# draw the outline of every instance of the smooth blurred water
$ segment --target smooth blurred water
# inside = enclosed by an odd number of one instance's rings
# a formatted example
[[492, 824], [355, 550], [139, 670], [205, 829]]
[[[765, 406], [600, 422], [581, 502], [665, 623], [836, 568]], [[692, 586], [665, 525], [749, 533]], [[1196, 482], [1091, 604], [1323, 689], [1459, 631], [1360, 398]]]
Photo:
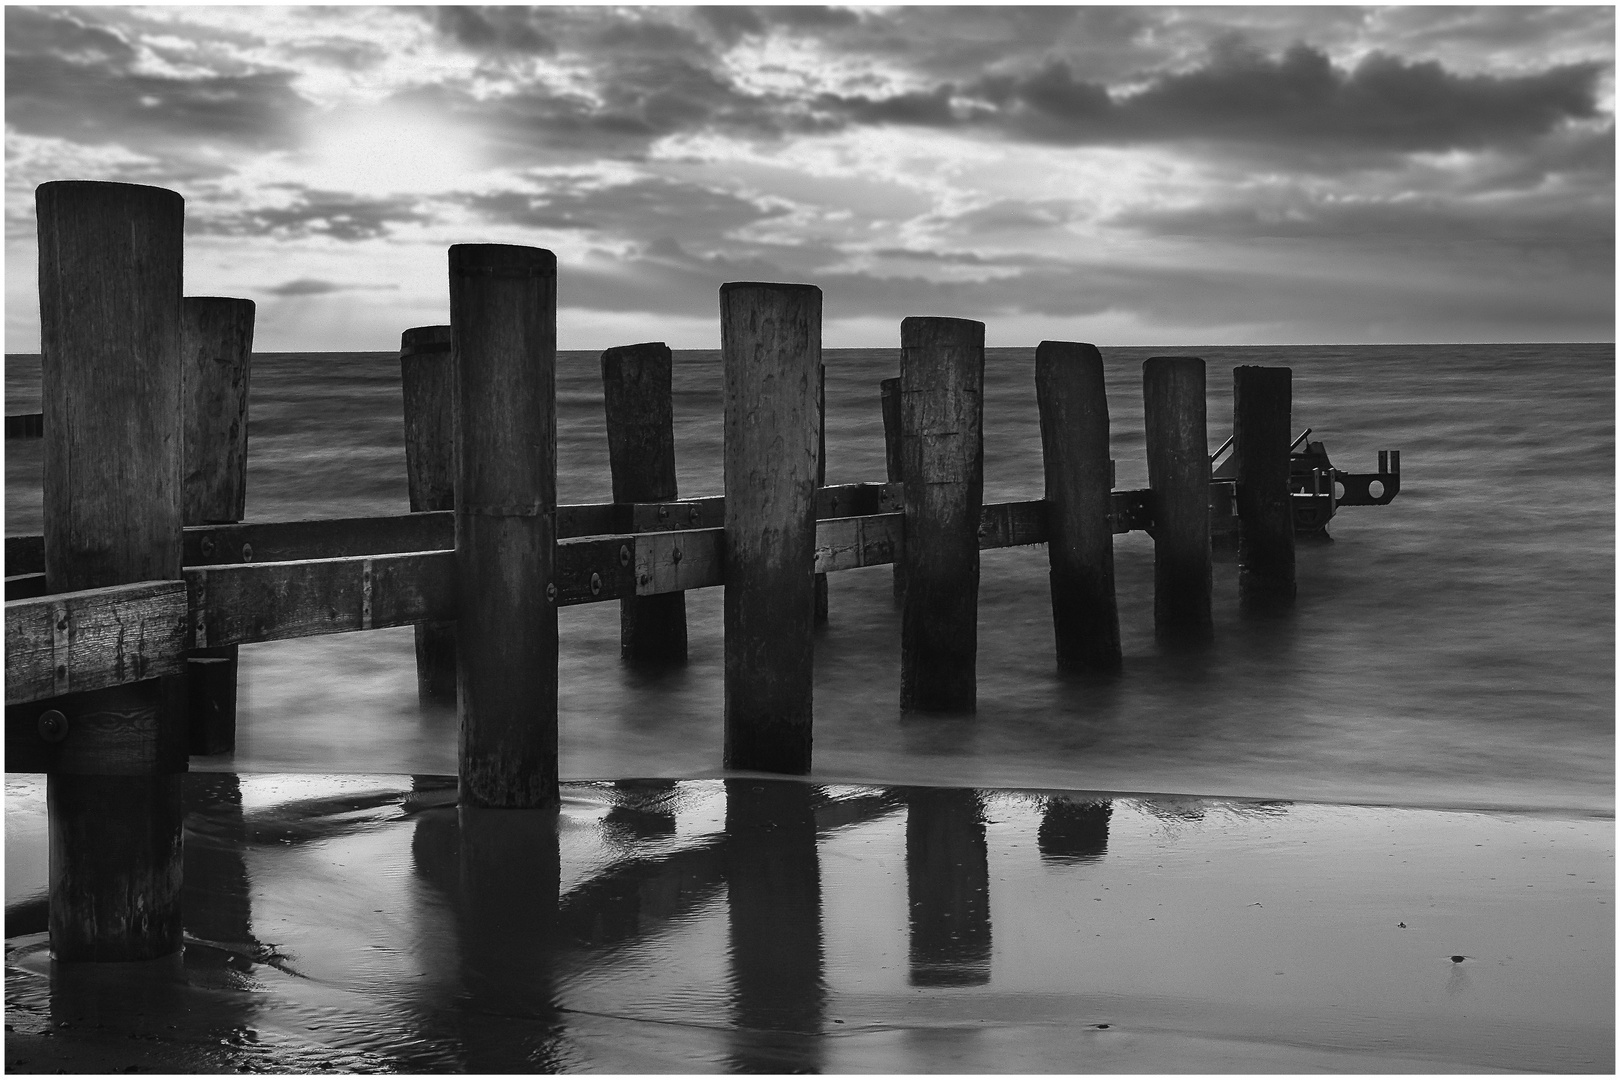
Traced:
[[[1373, 471], [1379, 449], [1402, 450], [1402, 493], [1389, 507], [1343, 509], [1330, 527], [1333, 540], [1299, 547], [1299, 603], [1287, 618], [1240, 616], [1232, 555], [1216, 554], [1216, 646], [1200, 660], [1161, 653], [1152, 640], [1152, 540], [1138, 532], [1115, 538], [1125, 674], [1114, 681], [1063, 677], [1055, 670], [1044, 547], [985, 552], [981, 577], [977, 716], [960, 719], [902, 717], [898, 709], [899, 621], [886, 566], [831, 575], [831, 623], [816, 641], [815, 764], [819, 778], [881, 782], [1165, 792], [1424, 805], [1614, 811], [1614, 346], [1608, 344], [1177, 349], [1207, 359], [1212, 448], [1230, 432], [1231, 367], [1255, 362], [1293, 367], [1295, 430], [1310, 426], [1342, 470]], [[455, 772], [454, 712], [417, 706], [410, 629], [243, 646], [238, 754], [198, 764], [241, 772]], [[407, 509], [398, 360], [393, 354], [256, 355], [251, 402], [248, 518], [260, 520], [400, 513]], [[617, 604], [570, 608], [561, 612], [561, 770], [568, 779], [716, 774], [720, 768], [723, 647], [718, 589], [688, 595], [691, 658], [686, 670], [655, 676], [627, 671], [618, 660]], [[990, 349], [986, 365], [986, 501], [1039, 497], [1043, 487], [1031, 349]], [[827, 482], [884, 479], [879, 380], [898, 374], [897, 350], [827, 351]], [[559, 354], [559, 500], [605, 501], [609, 480], [596, 353]], [[677, 352], [675, 375], [676, 464], [683, 497], [721, 493], [721, 376], [717, 352]], [[1162, 349], [1105, 349], [1118, 487], [1145, 487], [1139, 364]], [[40, 531], [40, 442], [6, 442], [6, 532]], [[7, 412], [38, 409], [38, 358], [7, 357]]]

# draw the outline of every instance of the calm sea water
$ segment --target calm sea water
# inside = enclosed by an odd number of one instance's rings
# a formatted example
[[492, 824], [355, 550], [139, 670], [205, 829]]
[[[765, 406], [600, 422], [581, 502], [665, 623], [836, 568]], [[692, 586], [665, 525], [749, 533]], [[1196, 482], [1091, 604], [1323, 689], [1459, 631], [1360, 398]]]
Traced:
[[[979, 709], [972, 719], [903, 718], [898, 709], [899, 621], [886, 566], [832, 575], [830, 624], [816, 641], [816, 775], [836, 780], [1161, 792], [1422, 805], [1614, 812], [1614, 346], [1604, 344], [1175, 349], [1207, 359], [1211, 448], [1230, 433], [1231, 367], [1253, 363], [1293, 366], [1295, 431], [1309, 425], [1341, 470], [1373, 471], [1378, 449], [1402, 450], [1403, 490], [1391, 506], [1342, 509], [1327, 541], [1300, 545], [1298, 606], [1287, 618], [1247, 619], [1237, 611], [1234, 557], [1216, 554], [1216, 646], [1199, 661], [1159, 653], [1152, 639], [1152, 540], [1138, 532], [1115, 538], [1125, 674], [1111, 681], [1061, 677], [1055, 670], [1044, 547], [985, 552], [980, 595]], [[243, 772], [454, 773], [454, 711], [417, 706], [410, 629], [242, 647], [239, 753], [200, 764]], [[407, 511], [398, 360], [391, 353], [256, 355], [251, 408], [248, 517], [261, 520], [399, 513]], [[720, 766], [723, 650], [719, 589], [689, 595], [691, 661], [685, 670], [655, 677], [626, 671], [618, 661], [616, 604], [566, 609], [561, 613], [561, 735], [564, 778], [715, 775]], [[990, 349], [986, 358], [986, 501], [1039, 497], [1043, 488], [1031, 349]], [[879, 380], [899, 373], [897, 350], [828, 350], [827, 476], [830, 484], [883, 479]], [[610, 488], [596, 353], [559, 354], [559, 497], [563, 502], [605, 501]], [[694, 350], [675, 354], [676, 461], [683, 497], [722, 492], [719, 354]], [[1146, 486], [1139, 365], [1157, 349], [1104, 348], [1119, 487]], [[6, 442], [6, 532], [40, 531], [40, 442]], [[13, 355], [6, 360], [7, 412], [38, 409], [38, 358]]]

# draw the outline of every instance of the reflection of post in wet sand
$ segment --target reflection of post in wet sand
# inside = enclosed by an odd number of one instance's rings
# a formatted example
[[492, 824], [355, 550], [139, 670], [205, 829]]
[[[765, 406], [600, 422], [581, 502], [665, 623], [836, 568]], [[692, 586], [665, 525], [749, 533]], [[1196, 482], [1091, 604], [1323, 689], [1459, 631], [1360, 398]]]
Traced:
[[1038, 850], [1043, 861], [1062, 862], [1088, 862], [1100, 859], [1106, 854], [1112, 807], [1111, 800], [1083, 799], [1055, 795], [1047, 798], [1042, 820], [1037, 833]]
[[989, 981], [991, 944], [987, 844], [982, 804], [978, 792], [972, 790], [919, 788], [907, 790], [906, 866], [910, 921], [910, 983], [915, 986], [981, 986]]
[[803, 782], [750, 779], [727, 779], [725, 824], [734, 1025], [728, 1065], [737, 1072], [812, 1072], [820, 1069], [819, 1036], [825, 1009], [819, 867], [814, 806], [817, 790]]
[[186, 935], [200, 942], [227, 946], [226, 950], [187, 949], [187, 959], [208, 962], [217, 958], [228, 966], [247, 972], [257, 945], [252, 935], [250, 883], [244, 858], [248, 840], [248, 828], [243, 812], [239, 776], [228, 773], [193, 773], [185, 778], [186, 839], [184, 852], [183, 921]]

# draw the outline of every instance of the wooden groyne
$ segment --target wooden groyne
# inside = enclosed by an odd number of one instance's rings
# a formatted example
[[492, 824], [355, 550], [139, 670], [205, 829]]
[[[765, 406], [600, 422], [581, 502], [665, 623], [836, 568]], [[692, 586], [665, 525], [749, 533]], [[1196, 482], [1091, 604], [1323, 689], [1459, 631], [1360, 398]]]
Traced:
[[191, 752], [221, 752], [234, 742], [234, 650], [239, 644], [414, 624], [422, 699], [457, 701], [462, 802], [488, 808], [544, 807], [557, 802], [558, 608], [620, 600], [622, 654], [630, 663], [685, 661], [684, 591], [725, 585], [725, 766], [804, 775], [813, 765], [812, 651], [825, 600], [817, 575], [892, 564], [902, 608], [901, 708], [925, 714], [975, 710], [979, 551], [1006, 546], [1048, 545], [1057, 665], [1114, 674], [1121, 665], [1111, 537], [1143, 529], [1155, 538], [1155, 628], [1167, 643], [1211, 639], [1211, 521], [1236, 514], [1243, 595], [1286, 603], [1294, 591], [1292, 504], [1385, 504], [1399, 490], [1399, 455], [1382, 456], [1378, 474], [1312, 473], [1312, 490], [1294, 490], [1288, 368], [1238, 368], [1233, 479], [1212, 471], [1204, 412], [1205, 363], [1196, 357], [1153, 357], [1143, 366], [1150, 488], [1113, 491], [1101, 356], [1086, 343], [1041, 342], [1035, 371], [1047, 481], [1043, 499], [986, 504], [983, 494], [983, 323], [947, 317], [903, 320], [900, 378], [883, 381], [886, 481], [825, 486], [820, 290], [810, 285], [732, 281], [718, 290], [725, 394], [724, 495], [675, 498], [669, 350], [659, 342], [610, 349], [601, 357], [614, 499], [582, 506], [556, 504], [556, 258], [546, 250], [508, 245], [456, 245], [449, 250], [450, 326], [405, 330], [401, 356], [411, 514], [287, 523], [242, 521], [253, 308], [248, 300], [180, 296], [182, 200], [173, 192], [122, 184], [59, 182], [40, 187], [45, 533], [6, 539], [6, 742], [8, 769], [49, 774], [52, 948], [60, 960], [156, 957], [179, 947], [179, 777]]

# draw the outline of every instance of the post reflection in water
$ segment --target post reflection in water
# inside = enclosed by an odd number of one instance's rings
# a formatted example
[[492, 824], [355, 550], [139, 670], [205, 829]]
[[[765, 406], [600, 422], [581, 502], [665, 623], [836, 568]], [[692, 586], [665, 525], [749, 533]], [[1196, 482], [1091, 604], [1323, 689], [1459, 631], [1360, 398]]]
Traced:
[[822, 1066], [819, 1039], [825, 1012], [820, 876], [814, 803], [819, 790], [802, 782], [753, 779], [727, 779], [725, 833], [734, 1025], [728, 1063], [733, 1072], [815, 1072]]
[[991, 936], [988, 858], [984, 815], [980, 794], [972, 789], [907, 789], [906, 858], [910, 932], [910, 983], [915, 986], [975, 986], [987, 983], [990, 977]]
[[1037, 833], [1037, 844], [1042, 860], [1052, 862], [1088, 862], [1100, 859], [1106, 854], [1112, 807], [1111, 799], [1078, 799], [1054, 795], [1047, 798], [1042, 820]]

